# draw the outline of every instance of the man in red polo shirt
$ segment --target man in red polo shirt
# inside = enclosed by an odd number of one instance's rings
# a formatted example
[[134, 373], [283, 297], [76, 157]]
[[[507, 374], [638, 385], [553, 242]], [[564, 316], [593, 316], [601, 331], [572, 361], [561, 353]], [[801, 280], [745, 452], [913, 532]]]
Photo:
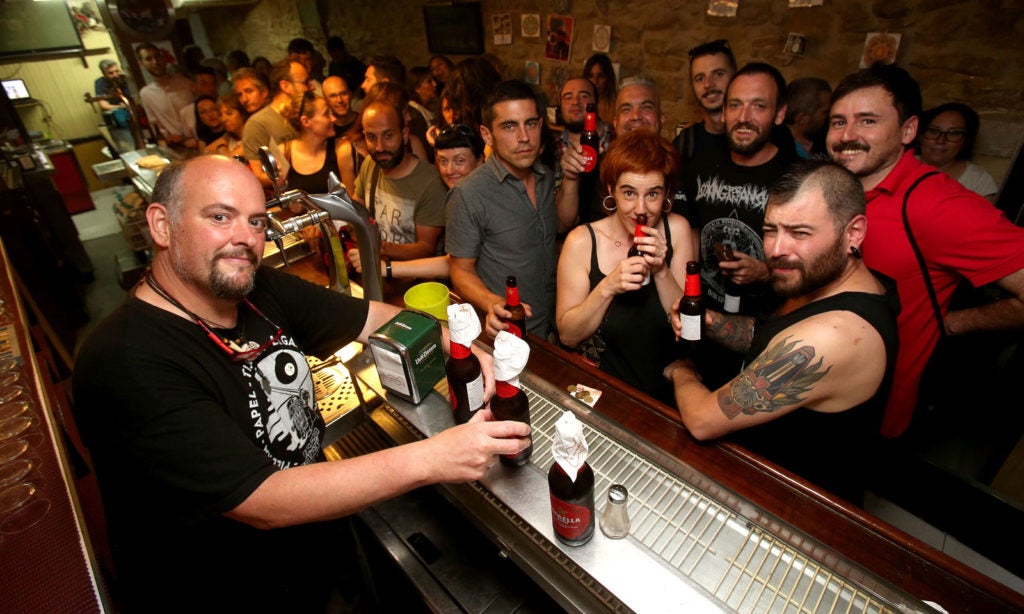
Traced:
[[[877, 65], [845, 77], [834, 91], [826, 146], [832, 158], [858, 176], [866, 193], [868, 226], [862, 257], [869, 267], [896, 280], [902, 308], [898, 321], [900, 346], [893, 386], [882, 427], [882, 435], [896, 438], [908, 428], [915, 407], [921, 376], [942, 332], [904, 223], [903, 210], [905, 196], [917, 181], [936, 169], [918, 161], [908, 147], [916, 136], [922, 103], [919, 85], [904, 69], [894, 66]], [[959, 335], [975, 331], [1024, 328], [1024, 230], [1010, 222], [999, 210], [943, 173], [921, 179], [907, 200], [907, 218], [928, 269], [946, 334]], [[1010, 294], [1007, 298], [982, 306], [959, 310], [948, 309], [954, 290], [965, 279], [976, 287], [994, 283]]]

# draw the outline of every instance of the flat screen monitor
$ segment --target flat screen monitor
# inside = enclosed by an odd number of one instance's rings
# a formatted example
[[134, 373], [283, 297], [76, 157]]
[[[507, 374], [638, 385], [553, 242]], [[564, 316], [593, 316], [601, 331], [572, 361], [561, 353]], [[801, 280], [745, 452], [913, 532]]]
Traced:
[[83, 47], [69, 7], [64, 0], [2, 0], [0, 4], [0, 59], [22, 57], [36, 54], [80, 52]]
[[31, 100], [31, 96], [23, 80], [21, 79], [2, 80], [2, 86], [8, 97], [12, 102], [26, 101]]

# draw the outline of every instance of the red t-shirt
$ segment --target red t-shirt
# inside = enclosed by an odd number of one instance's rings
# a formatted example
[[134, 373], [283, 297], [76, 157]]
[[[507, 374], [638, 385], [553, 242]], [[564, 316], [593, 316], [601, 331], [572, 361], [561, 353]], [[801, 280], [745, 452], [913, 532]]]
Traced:
[[[1010, 222], [1000, 210], [944, 173], [940, 173], [919, 183], [909, 198], [908, 215], [915, 238], [924, 256], [943, 314], [947, 313], [952, 295], [961, 280], [965, 279], [976, 287], [986, 285], [1024, 268], [1024, 230]], [[912, 151], [907, 151], [885, 179], [866, 194], [868, 227], [863, 247], [864, 260], [869, 267], [894, 279], [897, 283], [901, 307], [898, 323], [900, 345], [892, 389], [882, 425], [882, 435], [895, 438], [907, 428], [917, 401], [920, 378], [941, 335], [919, 265], [908, 240], [902, 217], [903, 196], [917, 178], [935, 169], [914, 158]]]

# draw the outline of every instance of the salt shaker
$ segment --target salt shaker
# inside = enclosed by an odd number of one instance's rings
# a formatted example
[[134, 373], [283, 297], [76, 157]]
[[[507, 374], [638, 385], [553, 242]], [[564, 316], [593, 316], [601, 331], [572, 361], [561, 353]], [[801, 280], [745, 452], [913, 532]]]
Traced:
[[627, 489], [618, 483], [610, 487], [608, 491], [608, 500], [600, 516], [600, 529], [608, 538], [617, 539], [626, 537], [630, 529], [630, 521], [627, 508], [628, 494]]

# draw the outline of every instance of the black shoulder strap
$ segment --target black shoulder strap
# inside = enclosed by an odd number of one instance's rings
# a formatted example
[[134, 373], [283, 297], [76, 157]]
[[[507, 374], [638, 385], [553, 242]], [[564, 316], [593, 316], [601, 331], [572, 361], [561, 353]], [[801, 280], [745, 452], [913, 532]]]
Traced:
[[923, 254], [913, 235], [908, 214], [908, 203], [910, 195], [922, 181], [933, 175], [937, 175], [940, 171], [931, 171], [918, 178], [904, 194], [902, 209], [902, 216], [905, 230], [921, 271], [941, 336], [946, 336], [945, 328], [937, 295]]
[[375, 164], [372, 173], [369, 194], [369, 200], [368, 205], [371, 217], [376, 220], [376, 201], [375, 197], [378, 183], [381, 174], [381, 170], [380, 166]]

